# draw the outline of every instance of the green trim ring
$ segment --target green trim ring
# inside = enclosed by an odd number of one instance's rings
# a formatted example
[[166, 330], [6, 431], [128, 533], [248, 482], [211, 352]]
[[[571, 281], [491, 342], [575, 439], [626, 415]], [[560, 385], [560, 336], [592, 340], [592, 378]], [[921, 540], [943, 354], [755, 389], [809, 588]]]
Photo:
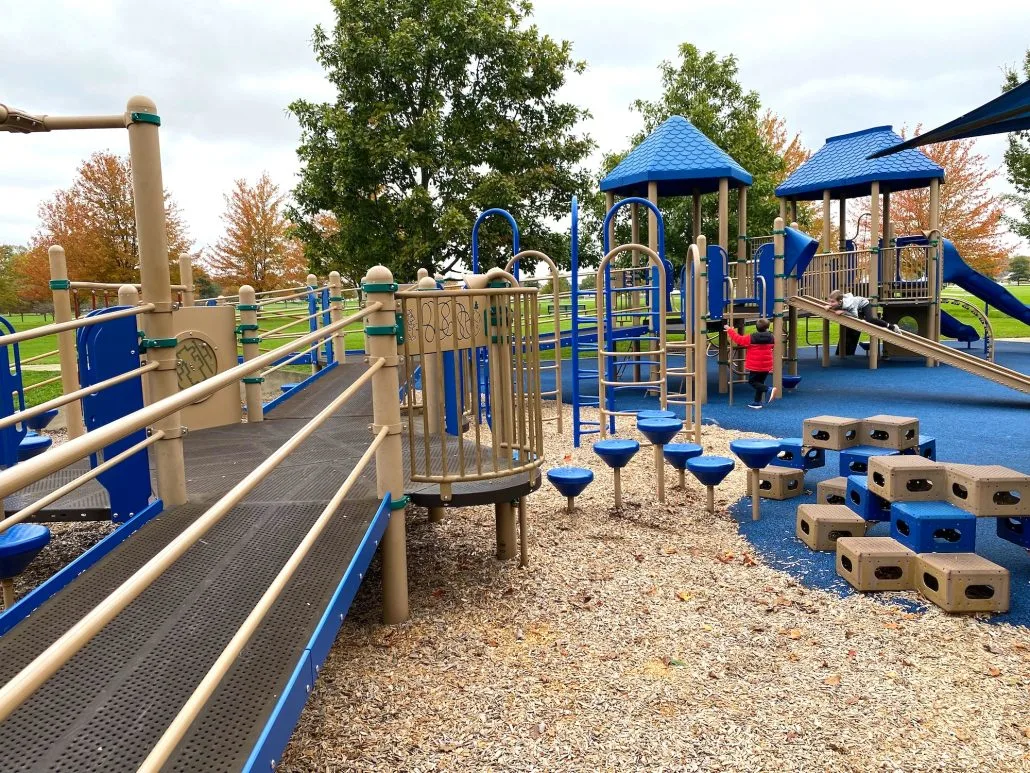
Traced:
[[366, 326], [364, 329], [364, 333], [369, 336], [392, 336], [396, 335], [398, 331], [396, 325], [386, 325], [384, 326]]
[[51, 290], [70, 290], [70, 279], [53, 279], [49, 281], [49, 286]]
[[779, 279], [787, 279], [791, 278], [791, 274], [787, 273], [782, 273], [784, 274], [774, 274], [774, 278]]
[[259, 325], [256, 323], [243, 323], [236, 326], [235, 331], [237, 333], [241, 333], [247, 331], [254, 331], [259, 329]]
[[132, 123], [145, 123], [152, 124], [156, 126], [161, 126], [161, 119], [159, 115], [140, 112], [130, 113], [130, 119]]
[[785, 235], [785, 229], [775, 229], [772, 231], [772, 235]]
[[236, 308], [239, 311], [259, 311], [261, 307], [257, 304], [237, 304]]
[[785, 259], [785, 254], [774, 254], [774, 259]]
[[363, 292], [368, 293], [395, 293], [398, 289], [398, 283], [365, 283], [361, 285]]
[[745, 234], [739, 234], [737, 238], [739, 239], [737, 240], [746, 240], [750, 238]]
[[240, 340], [242, 344], [258, 344], [262, 341], [261, 337], [242, 337]]
[[506, 288], [509, 286], [506, 280], [494, 280], [496, 281], [488, 282], [487, 287], [490, 288], [501, 289]]
[[346, 299], [342, 296], [330, 296], [329, 298], [329, 302], [344, 302], [345, 300]]
[[173, 337], [174, 338], [150, 339], [144, 338], [141, 340], [140, 347], [143, 350], [165, 348], [175, 348], [178, 343], [178, 339]]
[[410, 500], [406, 494], [396, 500], [391, 497], [391, 501], [390, 506], [391, 511], [396, 511], [404, 509], [406, 507]]
[[265, 380], [264, 377], [256, 376], [258, 377], [245, 377], [241, 379], [244, 384], [259, 384], [264, 383]]

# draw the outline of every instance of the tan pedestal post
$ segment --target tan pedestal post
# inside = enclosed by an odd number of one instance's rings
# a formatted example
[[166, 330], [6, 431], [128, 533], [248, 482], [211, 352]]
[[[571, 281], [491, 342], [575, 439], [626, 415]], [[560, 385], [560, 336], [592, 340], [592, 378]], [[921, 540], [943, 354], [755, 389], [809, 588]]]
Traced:
[[126, 284], [120, 286], [118, 290], [118, 305], [132, 307], [139, 305], [139, 290], [133, 285]]
[[[943, 288], [942, 236], [939, 231], [940, 225], [940, 179], [932, 179], [930, 183], [929, 200], [929, 217], [930, 241], [936, 243], [929, 246], [931, 260], [929, 268], [935, 275], [935, 287], [931, 301], [930, 325], [929, 336], [934, 341], [940, 341], [941, 319], [941, 304], [940, 300]], [[935, 360], [927, 359], [927, 366], [934, 366], [938, 364]]]
[[496, 557], [500, 560], [505, 560], [515, 557], [517, 548], [516, 542], [515, 513], [511, 502], [495, 503], [496, 539]]
[[[659, 225], [657, 217], [653, 211], [649, 209], [648, 218], [648, 247], [657, 254], [658, 248]], [[648, 201], [657, 209], [658, 207], [658, 183], [654, 181], [648, 181]], [[659, 378], [659, 367], [655, 365], [647, 366], [647, 380], [653, 381]], [[648, 342], [643, 347], [644, 351], [656, 349], [664, 345], [662, 341]], [[665, 287], [660, 287], [658, 292], [664, 299], [665, 295]], [[660, 331], [656, 330], [651, 332], [656, 337], [660, 335]], [[666, 320], [662, 319], [660, 323], [664, 328]], [[661, 408], [666, 407], [663, 401]], [[647, 283], [650, 284], [650, 277]]]
[[692, 195], [692, 240], [696, 243], [701, 234], [701, 195], [698, 189], [694, 188]]
[[[718, 192], [718, 243], [720, 247], [728, 252], [728, 178], [720, 178]], [[720, 394], [728, 393], [730, 376], [729, 363], [730, 354], [727, 334], [724, 329], [719, 332], [719, 390]], [[727, 276], [730, 273], [727, 265]]]
[[192, 265], [192, 257], [188, 254], [184, 254], [179, 257], [180, 283], [186, 288], [182, 293], [182, 305], [186, 307], [191, 307], [195, 305], [195, 289], [193, 280]]
[[774, 285], [773, 290], [774, 296], [773, 314], [774, 340], [773, 386], [777, 391], [777, 395], [783, 396], [783, 366], [784, 344], [783, 327], [785, 323], [784, 282], [784, 221], [778, 217], [774, 222]]
[[[339, 272], [331, 271], [329, 275], [330, 311], [330, 323], [335, 323], [343, 318], [343, 308], [342, 281]], [[334, 360], [339, 363], [346, 363], [346, 330], [340, 330], [332, 336]]]
[[[166, 237], [165, 203], [159, 144], [159, 119], [154, 103], [146, 97], [137, 96], [130, 99], [127, 106], [128, 131], [137, 232], [140, 257], [141, 291], [143, 303], [155, 305], [154, 310], [142, 316], [148, 361], [158, 363], [157, 369], [149, 374], [150, 398], [154, 402], [178, 393], [176, 347], [177, 343], [173, 322], [169, 264]], [[164, 431], [164, 437], [153, 445], [157, 473], [158, 494], [166, 508], [186, 503], [187, 497], [183, 452], [181, 413], [175, 412], [155, 423], [154, 429]]]
[[760, 520], [760, 502], [761, 498], [759, 494], [760, 490], [760, 472], [758, 468], [749, 470], [749, 492], [752, 502], [752, 518], [754, 522]]
[[[869, 288], [870, 300], [874, 305], [879, 302], [880, 283], [879, 268], [879, 253], [877, 246], [880, 225], [879, 220], [879, 182], [871, 182], [870, 223], [869, 279]], [[879, 349], [879, 340], [871, 336], [869, 352], [869, 369], [878, 369]], [[845, 349], [841, 348], [842, 354]]]
[[[64, 249], [55, 245], [50, 247], [48, 252], [51, 279], [50, 283], [53, 299], [55, 323], [70, 322], [73, 318], [70, 296], [66, 257]], [[67, 394], [80, 388], [75, 341], [75, 330], [57, 333], [57, 339], [63, 392]], [[68, 439], [73, 439], [85, 433], [81, 402], [77, 400], [65, 405], [63, 410], [67, 426]]]
[[[259, 345], [260, 337], [258, 330], [256, 293], [251, 285], [244, 285], [239, 288], [239, 302], [238, 307], [240, 324], [239, 329], [244, 361], [252, 360], [260, 355]], [[261, 385], [264, 381], [260, 375], [243, 377], [248, 423], [255, 423], [263, 421], [263, 406]]]
[[[701, 406], [707, 403], [707, 340], [706, 329], [708, 312], [707, 271], [705, 260], [706, 240], [703, 235], [699, 235], [696, 240], [699, 262], [694, 268], [694, 288], [695, 306], [694, 313], [695, 325], [694, 329], [695, 381], [696, 399], [699, 415]], [[701, 443], [700, 435], [694, 442]]]
[[404, 481], [400, 407], [397, 396], [399, 391], [396, 304], [395, 294], [397, 286], [389, 269], [376, 265], [368, 271], [362, 286], [369, 304], [381, 303], [384, 308], [367, 316], [365, 346], [370, 359], [384, 358], [386, 364], [372, 376], [373, 410], [373, 432], [378, 432], [381, 427], [388, 426], [391, 432], [376, 451], [377, 493], [381, 497], [389, 493], [393, 501], [391, 518], [381, 544], [383, 571], [383, 619], [386, 624], [400, 623], [409, 617], [406, 554], [406, 542]]

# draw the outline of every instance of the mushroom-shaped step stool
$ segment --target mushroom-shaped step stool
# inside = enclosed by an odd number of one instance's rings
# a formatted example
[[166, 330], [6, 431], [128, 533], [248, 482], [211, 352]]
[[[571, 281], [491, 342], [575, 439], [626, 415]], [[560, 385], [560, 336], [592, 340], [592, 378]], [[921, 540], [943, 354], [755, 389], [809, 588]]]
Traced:
[[14, 604], [13, 578], [24, 571], [39, 552], [46, 546], [50, 539], [50, 531], [45, 525], [19, 523], [9, 527], [0, 534], [0, 584], [2, 584], [4, 606], [5, 610]]
[[593, 480], [595, 476], [591, 470], [577, 467], [566, 466], [552, 469], [547, 472], [547, 477], [549, 481], [563, 496], [567, 497], [567, 512], [572, 513], [574, 509], [574, 500], [576, 496], [580, 495]]
[[52, 438], [32, 432], [27, 432], [25, 437], [20, 442], [18, 448], [18, 457], [19, 461], [25, 461], [38, 455], [44, 452], [52, 445]]
[[665, 445], [663, 451], [665, 460], [671, 464], [675, 469], [679, 471], [679, 482], [680, 488], [685, 488], [685, 474], [688, 460], [703, 455], [703, 446], [692, 443], [670, 443]]
[[683, 422], [677, 418], [660, 417], [652, 418], [638, 418], [637, 429], [653, 444], [659, 502], [665, 502], [664, 469], [664, 463], [662, 448], [672, 440], [683, 427]]
[[667, 418], [674, 419], [678, 417], [674, 411], [662, 409], [645, 409], [637, 412], [636, 417], [638, 421], [642, 419]]
[[24, 423], [28, 429], [39, 432], [46, 428], [59, 414], [59, 410], [55, 408], [49, 410], [25, 420]]
[[727, 457], [702, 455], [687, 460], [687, 468], [701, 483], [707, 487], [707, 509], [709, 513], [714, 514], [714, 488], [722, 482], [725, 478], [735, 467], [735, 463], [733, 459]]
[[759, 476], [759, 470], [775, 460], [781, 449], [780, 441], [776, 440], [744, 439], [730, 442], [730, 448], [749, 469], [749, 492], [752, 499], [752, 518], [756, 521], [760, 519]]
[[792, 391], [797, 388], [801, 381], [802, 376], [783, 374], [782, 379], [784, 389], [788, 391]]
[[639, 451], [640, 445], [638, 441], [630, 439], [607, 439], [596, 442], [593, 447], [594, 452], [614, 471], [614, 485], [615, 505], [618, 510], [622, 507], [620, 470], [626, 466], [635, 454]]

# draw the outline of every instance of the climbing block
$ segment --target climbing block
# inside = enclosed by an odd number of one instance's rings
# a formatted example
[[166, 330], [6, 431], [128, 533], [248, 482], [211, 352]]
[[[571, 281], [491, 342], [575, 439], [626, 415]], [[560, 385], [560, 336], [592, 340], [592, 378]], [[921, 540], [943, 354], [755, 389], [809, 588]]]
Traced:
[[937, 460], [936, 445], [936, 438], [929, 436], [919, 435], [919, 445], [915, 447], [911, 447], [903, 450], [901, 454], [916, 454], [932, 460]]
[[989, 465], [947, 464], [948, 501], [977, 516], [985, 517], [1004, 516], [1030, 516], [1030, 476], [1001, 466]]
[[858, 591], [892, 591], [914, 589], [918, 558], [914, 552], [890, 537], [840, 537], [836, 544], [836, 569], [838, 574]]
[[846, 505], [847, 499], [846, 500], [847, 477], [837, 477], [821, 481], [817, 485], [817, 504], [826, 505]]
[[18, 445], [18, 461], [25, 461], [42, 453], [52, 446], [52, 438], [46, 435], [42, 435], [29, 431]]
[[796, 536], [813, 550], [820, 551], [835, 551], [837, 539], [841, 537], [864, 537], [868, 526], [866, 521], [843, 505], [802, 504], [798, 507], [796, 522]]
[[930, 553], [917, 557], [917, 590], [926, 598], [948, 612], [1006, 612], [1009, 608], [1010, 575], [1008, 570], [974, 553]]
[[852, 475], [847, 478], [846, 497], [846, 505], [867, 521], [888, 521], [890, 517], [890, 502], [869, 491], [866, 477], [861, 475]]
[[804, 471], [790, 468], [769, 465], [759, 471], [759, 497], [777, 500], [784, 500], [801, 495], [804, 490]]
[[1017, 517], [1013, 518], [1005, 517], [998, 517], [996, 520], [996, 530], [997, 536], [1008, 541], [1025, 548], [1030, 549], [1030, 518], [1025, 518]]
[[919, 446], [919, 422], [917, 418], [888, 415], [876, 415], [862, 420], [861, 441], [865, 445], [896, 450], [903, 450]]
[[819, 468], [825, 466], [825, 449], [816, 447], [804, 447], [802, 438], [788, 438], [780, 440], [780, 450], [776, 460], [778, 466], [788, 467], [805, 470]]
[[860, 444], [861, 421], [856, 419], [824, 415], [807, 419], [803, 423], [803, 437], [805, 445], [815, 447], [832, 450], [842, 450]]
[[890, 536], [918, 553], [956, 552], [971, 552], [975, 551], [976, 517], [943, 501], [906, 501], [892, 503]]
[[859, 474], [865, 474], [868, 470], [869, 459], [878, 456], [898, 455], [899, 451], [869, 446], [856, 446], [839, 452], [839, 475], [844, 476]]
[[870, 491], [891, 502], [911, 501], [944, 501], [947, 496], [947, 468], [943, 465], [917, 455], [897, 455], [870, 457], [868, 464], [868, 487]]

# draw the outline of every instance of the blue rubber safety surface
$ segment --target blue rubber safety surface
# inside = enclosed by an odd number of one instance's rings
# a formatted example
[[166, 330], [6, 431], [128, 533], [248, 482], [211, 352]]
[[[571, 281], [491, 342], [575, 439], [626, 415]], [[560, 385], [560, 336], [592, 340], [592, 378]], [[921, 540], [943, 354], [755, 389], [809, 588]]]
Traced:
[[[717, 364], [709, 357], [709, 403], [703, 410], [704, 421], [732, 429], [764, 433], [779, 438], [800, 436], [803, 418], [826, 414], [859, 418], [879, 414], [893, 414], [920, 418], [920, 434], [937, 438], [938, 461], [978, 464], [997, 464], [1030, 473], [1030, 396], [946, 366], [928, 369], [920, 359], [882, 359], [879, 370], [869, 371], [865, 355], [842, 360], [831, 356], [831, 367], [822, 369], [813, 347], [799, 352], [800, 387], [759, 411], [746, 408], [750, 395], [746, 385], [736, 386], [735, 405], [730, 407], [726, 396], [718, 393]], [[794, 536], [797, 505], [813, 501], [817, 482], [838, 475], [838, 453], [827, 451], [825, 467], [807, 471], [804, 496], [782, 502], [763, 500], [760, 521], [752, 522], [750, 499], [744, 498], [733, 505], [731, 512], [745, 535], [768, 564], [786, 572], [808, 585], [845, 595], [854, 591], [834, 570], [835, 554], [813, 552]], [[976, 552], [1011, 571], [1011, 608], [1007, 614], [991, 616], [991, 621], [1030, 626], [1030, 554], [1022, 548], [997, 537], [995, 518], [978, 518]], [[1030, 374], [1030, 342], [997, 342], [997, 363]], [[635, 391], [620, 391], [617, 404], [620, 410], [656, 408], [658, 399]], [[565, 399], [572, 400], [571, 366], [562, 369]], [[889, 536], [889, 522], [872, 525], [869, 536]], [[892, 602], [919, 609], [919, 602], [898, 601], [894, 596]], [[596, 381], [585, 383], [584, 388], [596, 388]], [[626, 426], [632, 426], [632, 419], [619, 419]]]

